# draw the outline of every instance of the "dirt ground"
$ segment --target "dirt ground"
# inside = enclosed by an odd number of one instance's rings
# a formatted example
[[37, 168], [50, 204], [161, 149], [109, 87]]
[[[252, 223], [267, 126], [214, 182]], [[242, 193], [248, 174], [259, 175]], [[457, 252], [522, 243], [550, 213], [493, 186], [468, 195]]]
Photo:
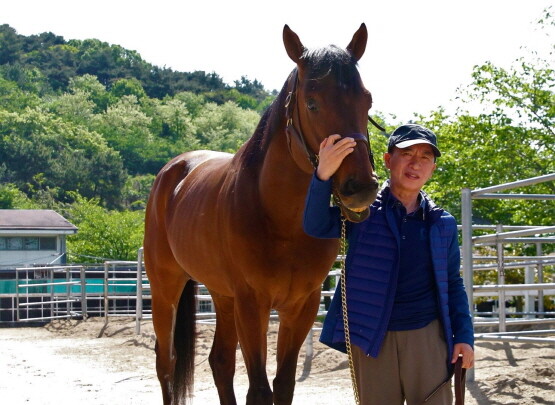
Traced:
[[[135, 322], [128, 319], [111, 319], [106, 327], [102, 318], [93, 318], [86, 321], [56, 321], [41, 327], [0, 328], [0, 403], [12, 405], [26, 404], [41, 405], [87, 404], [102, 405], [132, 405], [161, 404], [160, 389], [155, 375], [154, 336], [151, 322], [143, 322], [140, 335], [135, 335]], [[477, 345], [477, 363], [474, 382], [467, 383], [466, 399], [468, 405], [513, 404], [523, 405], [542, 404], [555, 405], [555, 346], [544, 344], [482, 342]], [[293, 404], [348, 405], [354, 404], [346, 356], [322, 345], [314, 339], [314, 356], [310, 365], [305, 364], [304, 349], [299, 357], [296, 390]], [[194, 405], [219, 404], [207, 360], [213, 333], [213, 326], [201, 325], [197, 345]], [[238, 403], [245, 403], [247, 384], [245, 369], [239, 351], [235, 387]], [[269, 355], [268, 374], [272, 379], [275, 372], [275, 355], [276, 325], [271, 325], [269, 333]]]

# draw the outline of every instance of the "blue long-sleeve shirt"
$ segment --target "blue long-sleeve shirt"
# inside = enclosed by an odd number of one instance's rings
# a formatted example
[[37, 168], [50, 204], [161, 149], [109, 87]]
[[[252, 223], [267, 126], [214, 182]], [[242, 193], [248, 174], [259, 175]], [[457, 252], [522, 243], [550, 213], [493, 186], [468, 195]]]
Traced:
[[423, 197], [417, 210], [408, 214], [402, 203], [391, 195], [388, 204], [394, 214], [400, 238], [399, 251], [399, 261], [396, 292], [391, 314], [388, 325], [388, 330], [410, 330], [424, 327], [439, 316], [436, 288], [434, 283], [433, 266], [430, 250], [428, 224], [425, 213], [426, 201]]

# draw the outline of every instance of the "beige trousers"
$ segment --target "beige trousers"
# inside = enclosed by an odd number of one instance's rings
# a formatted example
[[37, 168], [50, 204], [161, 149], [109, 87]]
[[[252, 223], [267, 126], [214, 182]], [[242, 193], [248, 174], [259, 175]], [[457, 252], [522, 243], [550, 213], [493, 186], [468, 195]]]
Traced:
[[[448, 378], [447, 362], [448, 352], [441, 325], [439, 321], [435, 320], [423, 328], [409, 331], [391, 331], [387, 332], [383, 345], [377, 358], [366, 356], [361, 349], [354, 345], [352, 347], [354, 365], [361, 405], [402, 405], [406, 399], [406, 405], [423, 405], [426, 397]], [[450, 383], [443, 386], [425, 405], [452, 405], [453, 397]]]

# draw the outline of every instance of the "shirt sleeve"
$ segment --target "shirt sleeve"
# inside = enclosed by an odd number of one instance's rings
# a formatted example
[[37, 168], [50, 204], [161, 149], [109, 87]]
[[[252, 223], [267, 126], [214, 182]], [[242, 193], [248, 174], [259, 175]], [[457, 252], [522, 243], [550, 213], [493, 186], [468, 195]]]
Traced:
[[305, 207], [303, 219], [303, 228], [308, 235], [319, 238], [339, 238], [341, 227], [340, 212], [339, 207], [330, 207], [331, 185], [331, 180], [321, 181], [314, 173], [309, 187], [305, 202]]
[[449, 249], [448, 266], [448, 276], [449, 284], [448, 288], [449, 310], [454, 338], [454, 343], [466, 343], [474, 347], [474, 334], [471, 316], [469, 309], [468, 301], [462, 277], [460, 275], [460, 251], [457, 237], [456, 226], [456, 222]]

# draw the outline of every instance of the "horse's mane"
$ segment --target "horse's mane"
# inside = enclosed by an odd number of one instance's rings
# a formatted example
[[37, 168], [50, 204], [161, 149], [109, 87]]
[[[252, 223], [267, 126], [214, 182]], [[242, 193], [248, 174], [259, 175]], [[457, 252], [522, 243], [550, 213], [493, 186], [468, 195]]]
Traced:
[[247, 167], [251, 167], [263, 161], [267, 149], [273, 136], [277, 132], [277, 128], [280, 122], [281, 115], [283, 115], [283, 109], [288, 92], [287, 89], [289, 80], [296, 72], [296, 67], [286, 81], [278, 95], [264, 112], [253, 134], [245, 145], [243, 152], [243, 164]]
[[[356, 61], [350, 53], [334, 45], [312, 50], [305, 50], [301, 58], [308, 74], [307, 80], [317, 80], [331, 75], [338, 85], [346, 89], [360, 86], [360, 81], [354, 79], [358, 77]], [[281, 120], [285, 117], [284, 113], [285, 102], [289, 89], [289, 81], [297, 75], [297, 67], [290, 74], [278, 95], [263, 114], [255, 131], [243, 150], [243, 162], [247, 167], [256, 165], [262, 162], [272, 138], [276, 133]]]

